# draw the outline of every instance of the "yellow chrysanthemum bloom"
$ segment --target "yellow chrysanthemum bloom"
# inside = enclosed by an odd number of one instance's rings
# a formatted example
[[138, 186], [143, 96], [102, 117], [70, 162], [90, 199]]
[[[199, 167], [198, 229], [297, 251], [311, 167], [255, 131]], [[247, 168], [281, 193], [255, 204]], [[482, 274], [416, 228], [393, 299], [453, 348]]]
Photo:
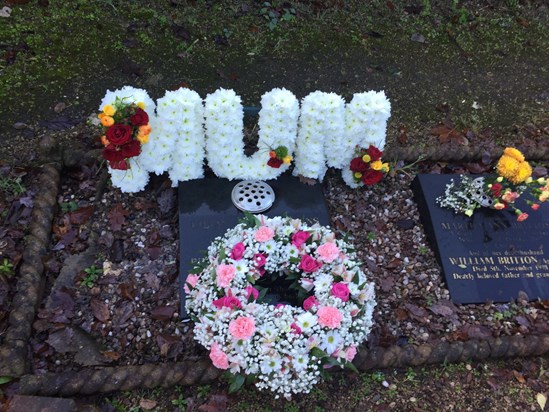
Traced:
[[390, 163], [383, 163], [382, 166], [381, 170], [384, 172], [389, 172], [390, 169], [389, 164]]
[[362, 177], [362, 173], [358, 172], [356, 172], [352, 175], [357, 179], [360, 179]]
[[114, 120], [111, 116], [105, 115], [100, 119], [103, 126], [108, 127], [112, 126], [114, 124]]
[[378, 171], [382, 169], [383, 165], [381, 161], [379, 160], [372, 162], [370, 166], [371, 166], [372, 169]]
[[108, 116], [112, 116], [116, 113], [116, 109], [111, 105], [105, 105], [103, 108], [103, 112]]
[[143, 102], [138, 102], [137, 105], [140, 109], [144, 110], [145, 108], [145, 103]]
[[290, 164], [292, 160], [292, 156], [288, 155], [289, 156], [286, 156], [282, 159], [284, 164]]
[[363, 162], [368, 163], [369, 163], [371, 159], [370, 155], [366, 154], [362, 156], [362, 158]]
[[532, 173], [532, 169], [528, 162], [521, 162], [518, 169], [516, 175], [515, 173], [514, 179], [510, 179], [513, 183], [517, 184], [521, 183], [525, 181], [530, 177]]
[[520, 164], [517, 160], [512, 157], [505, 155], [503, 155], [499, 160], [496, 167], [499, 175], [510, 180], [514, 179], [517, 172]]
[[142, 135], [138, 134], [137, 137], [138, 141], [142, 144], [146, 144], [147, 143], [149, 139], [149, 135]]
[[509, 147], [504, 150], [503, 154], [507, 156], [511, 157], [520, 162], [523, 162], [525, 159], [522, 153], [518, 150], [514, 148], [510, 147]]

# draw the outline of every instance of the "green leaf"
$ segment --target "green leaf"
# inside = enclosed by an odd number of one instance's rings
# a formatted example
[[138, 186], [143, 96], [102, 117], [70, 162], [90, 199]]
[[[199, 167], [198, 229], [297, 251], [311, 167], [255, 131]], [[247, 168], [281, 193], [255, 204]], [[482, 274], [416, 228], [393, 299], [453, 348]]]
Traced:
[[0, 376], [0, 385], [7, 383], [13, 380], [14, 378], [10, 376]]
[[254, 283], [255, 285], [255, 281], [251, 275], [247, 274], [246, 277], [246, 279], [249, 280], [247, 281], [253, 285]]
[[260, 220], [254, 215], [249, 212], [242, 212], [244, 213], [244, 217], [240, 219], [240, 223], [245, 224], [243, 225], [247, 228], [252, 228], [259, 227], [261, 224]]
[[260, 301], [264, 298], [268, 291], [268, 288], [263, 288], [260, 292], [258, 296], [258, 299], [256, 300]]
[[229, 388], [229, 393], [234, 393], [236, 392], [242, 387], [245, 382], [245, 376], [239, 374], [235, 374], [230, 380], [231, 382]]
[[220, 263], [224, 261], [226, 257], [225, 247], [221, 247], [219, 250], [219, 259], [218, 259]]
[[311, 356], [315, 356], [315, 357], [320, 359], [321, 358], [328, 356], [328, 354], [319, 348], [317, 347], [313, 347], [310, 352]]
[[355, 372], [355, 373], [359, 373], [359, 371], [356, 367], [352, 362], [345, 362], [344, 366], [349, 369]]

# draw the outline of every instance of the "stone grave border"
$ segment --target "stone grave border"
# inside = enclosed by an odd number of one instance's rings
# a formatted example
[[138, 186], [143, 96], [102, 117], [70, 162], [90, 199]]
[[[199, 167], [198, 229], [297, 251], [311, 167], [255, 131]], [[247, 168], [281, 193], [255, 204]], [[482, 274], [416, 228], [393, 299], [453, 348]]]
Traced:
[[[42, 257], [46, 255], [49, 245], [61, 173], [64, 167], [73, 166], [85, 160], [100, 157], [100, 151], [61, 151], [47, 136], [40, 144], [46, 156], [38, 182], [41, 189], [36, 198], [32, 212], [28, 238], [19, 272], [15, 295], [4, 342], [0, 347], [0, 376], [9, 376], [20, 379], [18, 394], [23, 395], [64, 396], [87, 395], [145, 388], [168, 387], [176, 385], [196, 385], [210, 383], [219, 378], [223, 372], [212, 365], [209, 359], [134, 366], [111, 366], [36, 375], [31, 373], [29, 340], [32, 332], [32, 325], [43, 294], [44, 285]], [[508, 336], [483, 340], [472, 339], [464, 342], [448, 342], [440, 340], [429, 344], [403, 346], [377, 347], [360, 351], [353, 362], [359, 370], [391, 368], [501, 358], [549, 355], [549, 334], [542, 335]], [[449, 149], [433, 148], [426, 149], [397, 147], [386, 150], [386, 158], [412, 162], [420, 158], [432, 161], [477, 161], [487, 150], [458, 147]], [[534, 160], [549, 160], [549, 147], [530, 147], [523, 151], [527, 158]], [[500, 156], [503, 150], [499, 148], [487, 153], [493, 158]], [[97, 198], [101, 197], [105, 185], [99, 184]]]

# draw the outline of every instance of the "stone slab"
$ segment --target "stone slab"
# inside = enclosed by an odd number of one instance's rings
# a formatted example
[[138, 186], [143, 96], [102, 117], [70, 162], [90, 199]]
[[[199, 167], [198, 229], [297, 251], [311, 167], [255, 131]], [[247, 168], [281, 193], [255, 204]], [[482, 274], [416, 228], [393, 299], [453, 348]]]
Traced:
[[[459, 175], [445, 175], [425, 174], [416, 176], [412, 186], [420, 214], [421, 221], [438, 260], [453, 301], [459, 303], [507, 302], [518, 297], [519, 291], [524, 291], [531, 300], [549, 298], [549, 204], [543, 204], [537, 212], [531, 211], [527, 220], [522, 222], [516, 222], [516, 215], [509, 211], [499, 211], [486, 208], [477, 209], [472, 217], [455, 214], [453, 210], [442, 208], [436, 203], [436, 198], [444, 194], [445, 187], [452, 179], [459, 180]], [[529, 208], [522, 199], [518, 199], [517, 206], [526, 212]]]
[[76, 404], [74, 400], [70, 399], [46, 397], [14, 395], [7, 408], [7, 412], [76, 412], [77, 410]]
[[[232, 189], [239, 181], [212, 177], [198, 180], [179, 183], [179, 217], [180, 279], [181, 313], [184, 318], [187, 314], [184, 307], [185, 293], [183, 289], [188, 272], [197, 261], [204, 256], [207, 249], [214, 238], [223, 235], [227, 229], [235, 226], [244, 215], [233, 204], [231, 198]], [[329, 216], [321, 185], [317, 184], [312, 186], [301, 183], [297, 178], [286, 173], [275, 180], [266, 181], [275, 191], [276, 198], [271, 208], [263, 213], [270, 217], [287, 215], [294, 218], [313, 219], [324, 225], [329, 225]]]

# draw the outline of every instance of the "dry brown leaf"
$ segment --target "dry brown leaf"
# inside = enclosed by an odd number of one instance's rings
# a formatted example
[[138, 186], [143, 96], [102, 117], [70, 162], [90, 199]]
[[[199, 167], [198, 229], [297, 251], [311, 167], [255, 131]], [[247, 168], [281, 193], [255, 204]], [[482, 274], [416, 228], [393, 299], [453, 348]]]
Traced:
[[157, 406], [157, 402], [153, 400], [146, 399], [142, 398], [139, 403], [140, 407], [144, 409], [145, 410], [152, 410]]
[[512, 371], [515, 378], [519, 383], [524, 384], [526, 383], [526, 379], [524, 378], [523, 374], [515, 370]]
[[97, 299], [91, 299], [90, 304], [92, 311], [93, 315], [100, 321], [104, 323], [108, 321], [110, 317], [110, 313], [107, 304]]

